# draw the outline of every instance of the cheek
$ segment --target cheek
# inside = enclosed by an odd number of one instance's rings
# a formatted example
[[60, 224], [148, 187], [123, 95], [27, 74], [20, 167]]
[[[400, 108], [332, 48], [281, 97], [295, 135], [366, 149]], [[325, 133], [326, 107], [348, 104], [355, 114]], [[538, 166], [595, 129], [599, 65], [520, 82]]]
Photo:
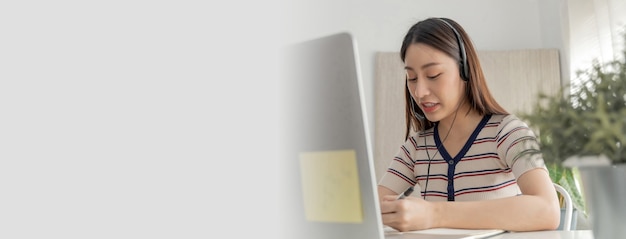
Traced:
[[417, 84], [413, 83], [407, 83], [407, 85], [406, 86], [410, 94], [412, 95], [414, 94], [416, 90]]
[[448, 101], [458, 101], [462, 99], [465, 95], [465, 82], [464, 82], [459, 79], [451, 79], [451, 81], [447, 81], [445, 85], [445, 86], [441, 88], [445, 90], [441, 92], [445, 97]]
[[458, 86], [457, 95], [457, 99], [460, 101], [464, 99], [465, 97], [465, 89], [466, 91], [465, 86], [467, 85], [463, 82]]

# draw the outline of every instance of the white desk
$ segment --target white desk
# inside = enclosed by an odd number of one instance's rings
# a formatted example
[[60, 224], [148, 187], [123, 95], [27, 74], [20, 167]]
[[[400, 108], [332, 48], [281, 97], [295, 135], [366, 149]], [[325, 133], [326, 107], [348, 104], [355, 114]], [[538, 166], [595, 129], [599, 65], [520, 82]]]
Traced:
[[[592, 239], [594, 238], [592, 230], [575, 230], [571, 231], [552, 230], [548, 231], [517, 232], [507, 232], [489, 237], [486, 238], [491, 239], [528, 239], [526, 238], [535, 239]], [[384, 226], [385, 235], [385, 239], [414, 239], [453, 238], [459, 238], [459, 234], [465, 234], [466, 237], [468, 233], [462, 232], [464, 229], [443, 229], [446, 230], [450, 230], [447, 234], [440, 231], [435, 232], [429, 230], [440, 230], [438, 229], [430, 229], [416, 233], [409, 232], [407, 233], [400, 233], [388, 226]], [[454, 230], [462, 230], [460, 232]]]
[[591, 230], [562, 231], [547, 231], [525, 232], [520, 232], [506, 233], [494, 236], [488, 239], [529, 239], [527, 238], [534, 239], [594, 239], [593, 234]]

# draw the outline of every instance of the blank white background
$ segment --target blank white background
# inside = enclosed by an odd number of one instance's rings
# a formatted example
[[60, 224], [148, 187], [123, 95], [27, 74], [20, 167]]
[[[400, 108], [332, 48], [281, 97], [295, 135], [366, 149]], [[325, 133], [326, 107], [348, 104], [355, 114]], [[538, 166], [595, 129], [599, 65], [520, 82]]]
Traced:
[[[0, 238], [215, 238], [219, 235], [241, 238], [273, 233], [275, 185], [272, 175], [276, 175], [275, 104], [277, 64], [275, 54], [280, 41], [277, 24], [278, 3], [269, 1], [220, 2], [210, 1], [144, 1], [140, 0], [88, 1], [3, 1], [0, 8]], [[232, 236], [236, 230], [245, 235]]]

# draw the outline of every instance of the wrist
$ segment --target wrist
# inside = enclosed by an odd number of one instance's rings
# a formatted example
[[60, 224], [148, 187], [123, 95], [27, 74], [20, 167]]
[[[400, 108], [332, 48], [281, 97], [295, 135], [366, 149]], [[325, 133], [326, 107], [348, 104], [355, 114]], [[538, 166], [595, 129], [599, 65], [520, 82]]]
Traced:
[[432, 202], [433, 207], [430, 207], [434, 210], [432, 212], [433, 218], [431, 228], [437, 228], [446, 227], [447, 223], [446, 220], [445, 215], [448, 215], [446, 211], [447, 206], [446, 208], [447, 203], [445, 202]]

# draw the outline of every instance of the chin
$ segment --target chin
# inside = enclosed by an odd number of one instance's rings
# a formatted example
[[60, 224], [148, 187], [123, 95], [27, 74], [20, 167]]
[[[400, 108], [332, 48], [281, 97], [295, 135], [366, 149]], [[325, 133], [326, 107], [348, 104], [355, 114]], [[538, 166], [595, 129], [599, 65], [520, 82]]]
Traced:
[[429, 116], [424, 117], [429, 121], [432, 122], [437, 122], [441, 120], [439, 117]]

